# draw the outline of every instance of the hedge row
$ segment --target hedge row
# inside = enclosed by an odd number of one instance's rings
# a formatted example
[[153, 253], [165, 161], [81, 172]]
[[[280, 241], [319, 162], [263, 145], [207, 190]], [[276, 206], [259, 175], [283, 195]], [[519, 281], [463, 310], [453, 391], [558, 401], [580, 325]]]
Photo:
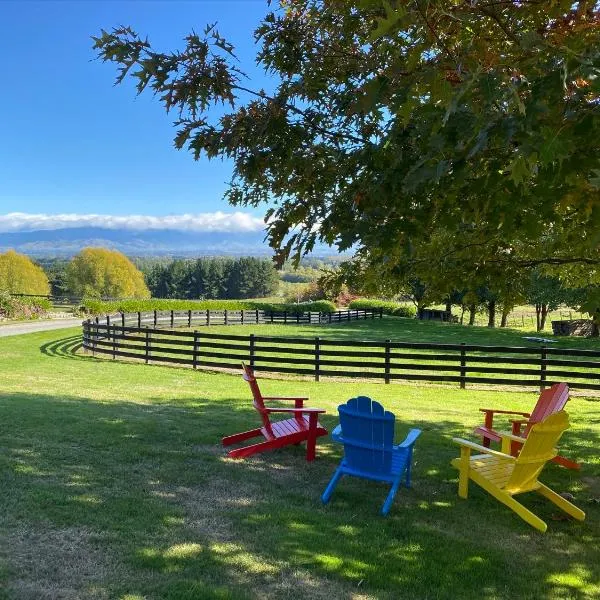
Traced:
[[243, 310], [286, 311], [292, 314], [307, 312], [332, 312], [337, 309], [331, 301], [319, 301], [296, 304], [269, 303], [247, 300], [183, 300], [163, 299], [106, 301], [94, 299], [83, 299], [80, 308], [81, 313], [91, 315], [111, 314], [118, 312], [145, 312], [155, 310]]
[[402, 304], [397, 302], [366, 298], [360, 298], [350, 302], [349, 308], [353, 309], [370, 310], [375, 310], [382, 309], [384, 314], [413, 318], [416, 316], [416, 307], [406, 304]]
[[42, 297], [12, 297], [8, 292], [0, 292], [0, 317], [14, 319], [35, 319], [45, 317], [52, 308], [52, 304], [49, 299]]

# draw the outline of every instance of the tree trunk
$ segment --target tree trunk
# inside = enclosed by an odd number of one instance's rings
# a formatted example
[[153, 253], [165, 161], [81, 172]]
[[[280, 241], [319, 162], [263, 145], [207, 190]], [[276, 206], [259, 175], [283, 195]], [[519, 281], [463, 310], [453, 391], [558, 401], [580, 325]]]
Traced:
[[463, 304], [461, 304], [461, 309], [460, 324], [463, 325], [464, 321], [465, 305]]
[[542, 332], [545, 327], [547, 316], [549, 311], [548, 310], [548, 305], [546, 304], [542, 304], [541, 307], [541, 311], [540, 328], [537, 330]]
[[451, 313], [452, 305], [453, 304], [449, 301], [451, 300], [447, 300], [445, 304], [445, 309], [447, 313]]
[[500, 328], [505, 328], [507, 325], [507, 319], [510, 313], [510, 309], [504, 308], [502, 309], [501, 318]]
[[488, 327], [493, 328], [495, 327], [495, 322], [496, 302], [491, 300], [488, 304], [488, 310], [489, 316], [488, 323]]
[[469, 307], [470, 316], [469, 319], [469, 326], [473, 326], [475, 322], [476, 308], [475, 304], [471, 304]]
[[541, 331], [541, 315], [542, 305], [537, 303], [535, 304], [536, 318], [536, 330], [537, 332]]

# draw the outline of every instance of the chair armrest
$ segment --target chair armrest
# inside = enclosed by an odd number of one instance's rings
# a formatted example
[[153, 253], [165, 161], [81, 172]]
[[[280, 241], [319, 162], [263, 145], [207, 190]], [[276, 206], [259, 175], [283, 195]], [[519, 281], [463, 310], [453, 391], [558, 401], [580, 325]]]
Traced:
[[496, 432], [498, 436], [499, 436], [504, 439], [508, 439], [522, 444], [526, 441], [526, 438], [507, 432]]
[[523, 412], [519, 411], [511, 411], [503, 410], [491, 409], [479, 408], [480, 412], [496, 414], [505, 414], [520, 415], [526, 417], [530, 417], [530, 413]]
[[420, 429], [414, 429], [410, 430], [405, 439], [402, 443], [394, 447], [394, 449], [405, 448], [412, 446], [416, 440], [422, 432]]
[[496, 451], [476, 443], [460, 438], [453, 438], [453, 441], [461, 446], [483, 453], [513, 461], [516, 459], [512, 456], [511, 455]]
[[325, 413], [326, 411], [325, 409], [311, 408], [275, 408], [265, 407], [265, 410], [269, 413], [292, 413], [296, 414], [303, 413]]
[[529, 419], [519, 420], [515, 420], [511, 419], [510, 422], [515, 425], [522, 425], [533, 424]]

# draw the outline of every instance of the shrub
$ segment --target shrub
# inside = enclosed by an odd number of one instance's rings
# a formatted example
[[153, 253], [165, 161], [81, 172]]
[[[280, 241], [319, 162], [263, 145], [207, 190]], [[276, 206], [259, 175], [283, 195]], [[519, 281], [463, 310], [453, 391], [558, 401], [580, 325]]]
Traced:
[[14, 319], [35, 319], [44, 317], [52, 307], [51, 303], [47, 298], [39, 297], [14, 297], [4, 291], [0, 293], [0, 317]]
[[370, 310], [377, 310], [382, 309], [384, 314], [413, 318], [416, 316], [416, 308], [408, 304], [402, 304], [398, 302], [367, 298], [360, 298], [350, 302], [349, 308], [353, 309]]
[[338, 310], [334, 303], [326, 300], [318, 300], [312, 302], [290, 303], [274, 303], [276, 304], [268, 303], [255, 302], [253, 308], [256, 308], [267, 311], [284, 312], [295, 314], [309, 312], [317, 312], [330, 313]]
[[146, 312], [154, 310], [242, 310], [251, 310], [256, 309], [268, 311], [287, 311], [294, 314], [304, 312], [332, 312], [336, 310], [335, 305], [328, 301], [318, 301], [298, 304], [272, 303], [238, 300], [182, 300], [164, 299], [104, 301], [91, 298], [83, 300], [79, 309], [80, 314], [96, 315], [120, 312]]

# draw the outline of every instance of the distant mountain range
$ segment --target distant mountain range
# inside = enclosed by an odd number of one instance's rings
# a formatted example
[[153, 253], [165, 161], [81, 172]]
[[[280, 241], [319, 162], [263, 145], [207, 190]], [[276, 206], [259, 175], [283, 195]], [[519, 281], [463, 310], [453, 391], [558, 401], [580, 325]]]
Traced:
[[88, 246], [100, 246], [118, 250], [129, 255], [266, 255], [273, 253], [264, 240], [265, 232], [190, 232], [175, 230], [158, 230], [138, 231], [122, 229], [109, 229], [90, 227], [46, 230], [0, 233], [0, 252], [10, 248], [26, 254], [45, 256], [69, 256]]
[[[248, 255], [271, 255], [272, 251], [264, 240], [265, 232], [192, 232], [166, 229], [141, 231], [125, 229], [112, 229], [92, 227], [83, 227], [4, 233], [0, 232], [0, 253], [11, 248], [22, 253], [39, 256], [71, 256], [87, 246], [99, 246], [118, 250], [128, 255], [143, 256], [177, 255], [182, 256], [211, 255], [229, 255], [233, 256]], [[334, 254], [335, 250], [323, 246], [312, 254]]]

